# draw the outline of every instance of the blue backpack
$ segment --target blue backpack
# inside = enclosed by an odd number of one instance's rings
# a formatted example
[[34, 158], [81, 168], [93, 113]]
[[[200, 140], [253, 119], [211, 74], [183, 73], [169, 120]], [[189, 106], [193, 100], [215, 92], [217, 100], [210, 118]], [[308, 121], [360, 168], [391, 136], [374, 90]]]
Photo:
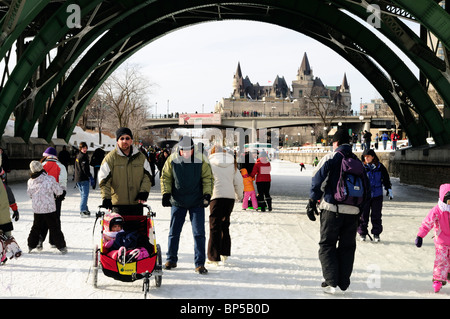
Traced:
[[334, 198], [339, 204], [345, 204], [355, 206], [360, 206], [367, 197], [368, 187], [365, 177], [365, 170], [362, 163], [353, 153], [349, 156], [345, 156], [342, 152], [338, 151], [343, 157], [340, 170], [340, 174]]

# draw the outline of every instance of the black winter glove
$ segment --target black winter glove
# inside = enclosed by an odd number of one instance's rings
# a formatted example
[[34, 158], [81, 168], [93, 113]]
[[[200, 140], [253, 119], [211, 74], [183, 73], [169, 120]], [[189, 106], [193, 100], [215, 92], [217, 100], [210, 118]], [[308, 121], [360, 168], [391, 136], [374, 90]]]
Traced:
[[211, 199], [211, 195], [209, 194], [205, 194], [203, 197], [203, 207], [207, 207], [209, 204]]
[[139, 192], [136, 197], [135, 200], [147, 201], [149, 194], [148, 192]]
[[104, 200], [103, 198], [102, 207], [103, 207], [110, 210], [112, 209], [112, 203], [111, 199], [105, 198]]
[[415, 241], [415, 245], [419, 248], [422, 246], [423, 240], [421, 237], [417, 236]]
[[171, 207], [172, 205], [170, 201], [171, 195], [170, 193], [164, 193], [162, 197], [162, 203], [163, 207]]
[[58, 196], [58, 199], [62, 201], [65, 199], [66, 194], [67, 194], [65, 190], [64, 189], [62, 194]]
[[12, 218], [16, 221], [20, 220], [19, 219], [19, 214], [18, 210], [17, 210], [13, 211], [13, 213]]
[[312, 199], [310, 198], [306, 207], [306, 213], [308, 217], [311, 221], [315, 221], [316, 219], [315, 215], [319, 215], [319, 213], [317, 209], [317, 200]]

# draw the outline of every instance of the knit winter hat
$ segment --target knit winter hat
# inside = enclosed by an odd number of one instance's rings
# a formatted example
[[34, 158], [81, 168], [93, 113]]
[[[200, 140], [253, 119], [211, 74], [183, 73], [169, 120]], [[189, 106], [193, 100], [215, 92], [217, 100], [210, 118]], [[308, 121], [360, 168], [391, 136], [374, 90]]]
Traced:
[[194, 148], [194, 143], [192, 139], [188, 136], [183, 136], [180, 140], [178, 144], [180, 150], [190, 150]]
[[120, 139], [119, 138], [123, 135], [129, 135], [133, 140], [133, 136], [132, 133], [130, 129], [125, 127], [123, 127], [119, 128], [116, 132], [116, 141]]
[[366, 149], [365, 151], [364, 149], [363, 156], [368, 155], [375, 157], [376, 157], [375, 151], [372, 149]]
[[32, 173], [36, 173], [42, 171], [43, 169], [43, 168], [42, 164], [38, 161], [35, 160], [30, 163], [30, 169]]
[[334, 134], [332, 142], [338, 142], [338, 145], [347, 144], [349, 143], [350, 139], [350, 137], [346, 130], [342, 129], [338, 129], [336, 133]]
[[44, 152], [42, 155], [45, 156], [57, 156], [57, 152], [55, 148], [51, 147], [48, 147]]

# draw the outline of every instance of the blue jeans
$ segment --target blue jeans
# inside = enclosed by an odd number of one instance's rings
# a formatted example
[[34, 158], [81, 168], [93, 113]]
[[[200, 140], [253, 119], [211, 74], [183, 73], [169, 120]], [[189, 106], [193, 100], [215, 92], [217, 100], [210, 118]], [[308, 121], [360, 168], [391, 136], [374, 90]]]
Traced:
[[89, 181], [80, 181], [82, 182], [77, 182], [77, 186], [80, 192], [81, 197], [80, 208], [80, 212], [88, 211], [88, 207], [87, 205], [89, 193], [89, 189], [90, 185]]
[[169, 235], [168, 240], [168, 244], [167, 261], [176, 263], [178, 259], [178, 252], [180, 236], [187, 212], [189, 211], [190, 218], [194, 240], [194, 256], [195, 268], [204, 265], [206, 257], [205, 256], [205, 243], [206, 239], [205, 232], [205, 211], [203, 207], [198, 207], [187, 209], [187, 208], [171, 206], [171, 218]]

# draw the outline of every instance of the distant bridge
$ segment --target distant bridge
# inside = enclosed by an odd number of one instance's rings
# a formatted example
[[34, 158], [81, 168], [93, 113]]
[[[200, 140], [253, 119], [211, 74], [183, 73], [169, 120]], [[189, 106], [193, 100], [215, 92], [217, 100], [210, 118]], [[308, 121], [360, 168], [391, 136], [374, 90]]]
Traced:
[[[287, 127], [311, 125], [323, 125], [321, 118], [317, 116], [298, 116], [294, 117], [278, 116], [236, 117], [226, 117], [222, 115], [219, 123], [212, 124], [207, 122], [202, 123], [200, 127], [239, 128], [251, 128], [256, 130], [263, 129]], [[358, 125], [364, 127], [364, 129], [369, 129], [371, 123], [377, 122], [378, 125], [383, 125], [389, 121], [393, 122], [394, 116], [372, 116], [368, 115], [363, 117], [353, 116], [336, 116], [331, 122], [330, 128], [340, 124], [354, 127]], [[188, 124], [181, 123], [179, 118], [149, 118], [144, 125], [145, 129], [168, 127], [173, 128], [181, 127], [192, 128], [200, 126], [200, 122]]]

